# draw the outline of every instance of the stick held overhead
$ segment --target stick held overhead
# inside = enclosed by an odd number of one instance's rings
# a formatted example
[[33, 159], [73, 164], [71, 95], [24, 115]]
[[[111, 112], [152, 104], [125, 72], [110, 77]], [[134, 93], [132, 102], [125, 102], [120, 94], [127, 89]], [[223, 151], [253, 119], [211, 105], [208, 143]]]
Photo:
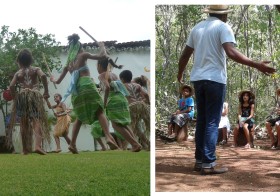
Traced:
[[[98, 41], [83, 28], [84, 27], [79, 26], [80, 29], [89, 36], [92, 40], [98, 44]], [[106, 49], [107, 54], [110, 55], [110, 54]]]
[[98, 43], [98, 41], [86, 31], [83, 27], [79, 26], [80, 29], [90, 37], [93, 41]]

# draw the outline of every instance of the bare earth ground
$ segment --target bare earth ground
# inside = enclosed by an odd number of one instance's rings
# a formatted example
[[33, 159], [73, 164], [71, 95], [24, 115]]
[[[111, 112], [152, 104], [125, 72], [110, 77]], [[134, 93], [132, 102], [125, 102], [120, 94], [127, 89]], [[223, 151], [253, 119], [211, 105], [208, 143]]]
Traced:
[[228, 144], [224, 146], [217, 146], [217, 156], [218, 154], [217, 164], [228, 167], [229, 170], [226, 174], [202, 176], [197, 172], [193, 171], [193, 167], [195, 162], [194, 155], [195, 147], [193, 139], [180, 144], [176, 142], [170, 143], [165, 143], [160, 139], [156, 137], [155, 157], [156, 169], [156, 176], [155, 180], [156, 186], [155, 192], [280, 192], [280, 150], [273, 150], [269, 149], [270, 142], [269, 139], [257, 140], [254, 143], [257, 148], [245, 149], [242, 147], [234, 148], [230, 147], [233, 143], [232, 138], [229, 138]]

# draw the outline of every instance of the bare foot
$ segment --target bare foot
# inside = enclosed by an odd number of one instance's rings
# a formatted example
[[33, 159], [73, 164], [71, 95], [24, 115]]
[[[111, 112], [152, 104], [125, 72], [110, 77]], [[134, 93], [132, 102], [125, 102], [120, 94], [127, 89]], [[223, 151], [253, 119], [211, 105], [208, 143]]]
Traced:
[[36, 148], [34, 152], [39, 154], [42, 155], [46, 155], [47, 153], [41, 149], [39, 147], [37, 150]]
[[108, 141], [107, 143], [112, 151], [113, 150], [119, 149], [118, 145], [117, 145], [111, 141]]
[[54, 152], [59, 153], [63, 150], [59, 149], [58, 149]]
[[133, 152], [137, 152], [141, 151], [142, 147], [141, 145], [137, 145], [135, 146], [130, 150]]
[[69, 145], [68, 149], [74, 154], [79, 154], [77, 148], [70, 145]]

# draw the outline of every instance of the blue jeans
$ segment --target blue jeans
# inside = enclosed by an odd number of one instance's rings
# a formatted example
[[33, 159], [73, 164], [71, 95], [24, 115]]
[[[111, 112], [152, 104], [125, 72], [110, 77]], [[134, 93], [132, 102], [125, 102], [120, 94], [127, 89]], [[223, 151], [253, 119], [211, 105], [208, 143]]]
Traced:
[[224, 100], [226, 91], [226, 85], [224, 84], [211, 81], [207, 80], [197, 81], [193, 82], [195, 91], [196, 102], [197, 108], [197, 117], [195, 137], [196, 146], [195, 157], [197, 164], [202, 164], [202, 168], [208, 168], [216, 166], [216, 157], [215, 153], [216, 149], [216, 144], [218, 136], [218, 128], [221, 117], [223, 105]]

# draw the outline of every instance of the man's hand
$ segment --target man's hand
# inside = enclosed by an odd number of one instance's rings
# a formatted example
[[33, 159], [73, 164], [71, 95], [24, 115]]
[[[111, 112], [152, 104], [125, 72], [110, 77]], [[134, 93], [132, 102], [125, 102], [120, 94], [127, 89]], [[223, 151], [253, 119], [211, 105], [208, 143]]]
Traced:
[[256, 68], [260, 71], [266, 75], [268, 75], [272, 74], [276, 72], [276, 69], [267, 65], [272, 62], [270, 61], [262, 61], [258, 63], [257, 62], [257, 66]]

